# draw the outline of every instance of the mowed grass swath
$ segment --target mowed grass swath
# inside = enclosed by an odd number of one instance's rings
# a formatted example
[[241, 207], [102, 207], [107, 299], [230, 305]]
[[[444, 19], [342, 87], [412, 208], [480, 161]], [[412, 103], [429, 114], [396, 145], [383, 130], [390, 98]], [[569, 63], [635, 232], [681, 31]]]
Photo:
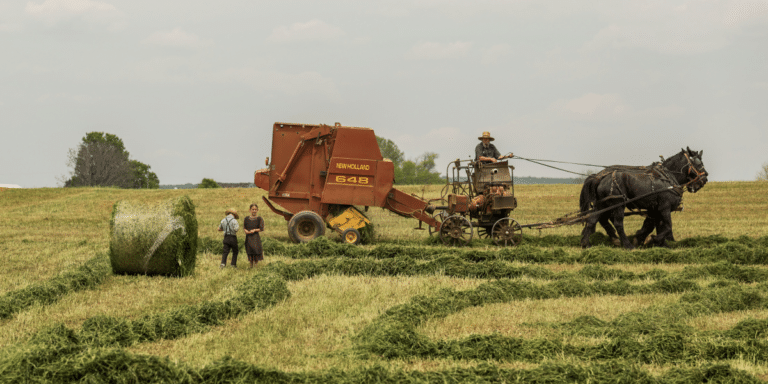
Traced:
[[[623, 250], [608, 245], [604, 236], [595, 234], [597, 246], [584, 252], [578, 245], [581, 225], [524, 232], [523, 244], [515, 249], [500, 249], [486, 240], [474, 240], [468, 248], [447, 248], [430, 239], [427, 231], [413, 230], [419, 223], [376, 208], [366, 212], [376, 227], [374, 243], [356, 247], [340, 243], [336, 233], [319, 242], [296, 246], [288, 241], [285, 219], [263, 208], [259, 213], [266, 221], [264, 266], [257, 269], [219, 269], [217, 226], [227, 207], [245, 210], [265, 193], [257, 189], [125, 190], [106, 188], [7, 190], [0, 192], [0, 243], [6, 267], [1, 270], [0, 380], [61, 381], [85, 380], [198, 382], [365, 381], [374, 377], [384, 382], [461, 380], [480, 381], [662, 382], [755, 382], [768, 379], [768, 267], [768, 182], [710, 182], [700, 193], [684, 195], [684, 212], [672, 214], [676, 241], [670, 249]], [[198, 251], [194, 273], [184, 277], [113, 275], [109, 269], [110, 221], [115, 203], [123, 200], [153, 207], [188, 195], [197, 219]], [[523, 224], [548, 221], [578, 209], [579, 185], [517, 185], [514, 192], [520, 204], [511, 216]], [[406, 186], [403, 191], [427, 198], [439, 197], [441, 186]], [[626, 224], [630, 234], [640, 227], [640, 219], [631, 217]]]

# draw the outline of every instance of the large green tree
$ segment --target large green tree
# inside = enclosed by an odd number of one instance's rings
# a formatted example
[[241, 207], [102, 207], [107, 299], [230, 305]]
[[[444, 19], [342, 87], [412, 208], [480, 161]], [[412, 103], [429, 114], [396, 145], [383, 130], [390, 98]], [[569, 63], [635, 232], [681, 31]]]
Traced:
[[390, 140], [382, 137], [376, 136], [376, 139], [382, 155], [385, 158], [390, 160], [394, 163], [396, 167], [398, 166], [405, 160], [404, 153], [400, 151], [396, 144]]
[[117, 136], [109, 133], [99, 132], [88, 132], [77, 147], [69, 150], [68, 164], [71, 168], [70, 178], [64, 181], [64, 187], [87, 186], [114, 186], [124, 188], [159, 188], [159, 179], [149, 165], [130, 159], [130, 155], [121, 139]]
[[376, 139], [383, 157], [392, 161], [394, 165], [395, 180], [395, 184], [407, 185], [439, 184], [445, 181], [436, 169], [435, 161], [438, 155], [432, 152], [426, 152], [415, 160], [406, 160], [403, 152], [399, 149], [395, 143], [390, 140], [377, 136]]

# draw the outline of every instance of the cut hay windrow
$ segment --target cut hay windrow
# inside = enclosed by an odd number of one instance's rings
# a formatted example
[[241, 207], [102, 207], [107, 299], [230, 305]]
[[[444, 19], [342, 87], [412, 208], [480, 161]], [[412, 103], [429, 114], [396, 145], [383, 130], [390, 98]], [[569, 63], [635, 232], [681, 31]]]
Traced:
[[[184, 305], [160, 313], [150, 314], [135, 320], [120, 319], [108, 316], [98, 316], [87, 319], [83, 324], [80, 331], [75, 333], [74, 339], [76, 343], [90, 348], [97, 347], [126, 347], [137, 343], [176, 339], [207, 330], [211, 326], [221, 325], [224, 320], [230, 319], [255, 310], [271, 307], [291, 296], [284, 280], [275, 275], [261, 272], [245, 282], [235, 291], [239, 293], [236, 297], [220, 302], [207, 301], [196, 305]], [[37, 337], [36, 340], [47, 342], [44, 338]]]
[[[137, 343], [183, 337], [195, 332], [202, 332], [228, 318], [276, 303], [290, 295], [284, 280], [263, 269], [237, 291], [239, 297], [221, 302], [206, 302], [193, 306], [184, 306], [131, 321], [103, 316], [88, 319], [78, 331], [61, 325], [36, 334], [27, 346], [5, 350], [0, 358], [0, 382], [39, 381], [63, 382], [108, 379], [111, 382], [161, 381], [176, 382], [357, 382], [375, 379], [385, 382], [457, 380], [515, 382], [527, 382], [536, 377], [546, 377], [555, 382], [591, 380], [595, 382], [665, 382], [667, 375], [652, 376], [635, 367], [633, 362], [670, 363], [748, 358], [752, 361], [766, 361], [767, 344], [742, 337], [719, 341], [702, 341], [688, 328], [680, 328], [680, 319], [698, 314], [766, 307], [763, 290], [732, 285], [720, 286], [716, 284], [705, 290], [699, 290], [695, 284], [669, 276], [655, 283], [638, 287], [644, 292], [690, 292], [683, 295], [677, 304], [622, 316], [613, 322], [581, 321], [582, 325], [592, 326], [594, 332], [611, 339], [597, 345], [579, 346], [546, 339], [525, 340], [494, 335], [472, 335], [461, 340], [433, 341], [417, 332], [415, 327], [430, 318], [443, 317], [469, 307], [526, 298], [540, 299], [554, 297], [600, 294], [629, 294], [634, 287], [621, 280], [640, 276], [596, 266], [588, 266], [568, 276], [557, 274], [558, 279], [551, 284], [535, 284], [504, 279], [485, 283], [470, 291], [441, 290], [437, 295], [414, 297], [409, 304], [392, 307], [356, 337], [356, 349], [388, 358], [411, 358], [415, 357], [487, 360], [516, 360], [541, 362], [569, 356], [587, 361], [605, 360], [609, 362], [589, 367], [545, 364], [533, 370], [503, 371], [492, 365], [482, 365], [483, 369], [453, 370], [442, 372], [368, 371], [288, 373], [260, 368], [228, 358], [197, 370], [156, 357], [132, 355], [121, 348]], [[713, 382], [750, 382], [754, 378], [726, 365], [708, 365], [695, 368], [668, 371], [674, 381], [704, 377]], [[723, 334], [739, 335], [764, 329], [763, 323], [741, 323]], [[618, 281], [587, 284], [593, 277]], [[376, 343], [379, 349], [372, 351], [370, 345]], [[646, 335], [643, 340], [631, 335]]]
[[[285, 278], [291, 280], [303, 279], [317, 274], [330, 273], [353, 275], [362, 274], [382, 276], [387, 275], [424, 275], [442, 273], [448, 276], [478, 278], [511, 278], [524, 276], [540, 279], [562, 279], [572, 277], [570, 273], [555, 274], [544, 268], [535, 266], [515, 267], [495, 259], [487, 263], [471, 263], [462, 260], [487, 260], [469, 251], [463, 251], [459, 254], [465, 258], [442, 256], [427, 263], [419, 264], [409, 258], [393, 257], [398, 246], [383, 245], [364, 253], [392, 260], [379, 266], [371, 259], [357, 260], [353, 259], [331, 260], [318, 264], [295, 264], [286, 270], [281, 263], [275, 263], [271, 266]], [[67, 271], [52, 279], [20, 290], [9, 292], [0, 297], [0, 318], [6, 318], [34, 304], [52, 304], [68, 293], [97, 286], [109, 273], [105, 255], [101, 255], [87, 262], [73, 271]], [[708, 276], [748, 283], [764, 281], [768, 280], [768, 271], [761, 268], [739, 266], [724, 261], [699, 267], [686, 267], [680, 277], [686, 279], [704, 278]], [[617, 279], [626, 280], [661, 279], [667, 277], [668, 273], [658, 269], [644, 274], [636, 274], [615, 269], [606, 268], [599, 265], [587, 265], [576, 274], [595, 280], [606, 280]], [[361, 248], [352, 246], [334, 243], [327, 239], [296, 247], [303, 249], [310, 249], [311, 253], [333, 251], [334, 247], [353, 251]], [[216, 245], [221, 248], [221, 241], [210, 241], [206, 238], [201, 238], [199, 242], [201, 251]], [[276, 241], [264, 239], [273, 247], [286, 246]], [[720, 245], [728, 242], [723, 240]]]
[[86, 289], [91, 289], [101, 284], [110, 272], [109, 262], [106, 254], [100, 254], [89, 260], [76, 269], [63, 272], [52, 279], [17, 290], [5, 293], [0, 299], [0, 319], [6, 319], [23, 310], [33, 305], [46, 305], [54, 303], [70, 293]]
[[[112, 349], [128, 347], [137, 343], [176, 339], [207, 330], [210, 326], [221, 325], [223, 321], [247, 313], [273, 306], [289, 297], [290, 293], [284, 280], [272, 274], [259, 273], [237, 288], [238, 296], [221, 302], [204, 302], [198, 305], [182, 306], [164, 312], [148, 315], [136, 320], [130, 320], [106, 316], [98, 316], [87, 319], [79, 330], [73, 330], [61, 324], [46, 329], [35, 334], [27, 345], [8, 348], [0, 352], [0, 382], [24, 382], [41, 380], [47, 382], [67, 382], [87, 379], [101, 369], [117, 378], [125, 379], [129, 382], [137, 382], [133, 374], [147, 372], [162, 366], [161, 373], [152, 373], [149, 377], [187, 377], [179, 367], [167, 364], [167, 360], [154, 357], [138, 356], [135, 363], [140, 364], [134, 368], [124, 366], [126, 351]], [[117, 356], [124, 362], [108, 360], [108, 365], [96, 367], [84, 362], [90, 359], [100, 360], [104, 356]], [[109, 379], [113, 382], [119, 379]]]
[[497, 334], [485, 335], [472, 335], [460, 340], [450, 341], [437, 341], [423, 340], [409, 351], [410, 355], [401, 357], [442, 358], [507, 361], [520, 361], [536, 363], [568, 357], [582, 361], [620, 360], [657, 365], [686, 363], [690, 364], [699, 361], [719, 361], [739, 358], [755, 362], [768, 362], [768, 343], [754, 340], [744, 341], [704, 341], [687, 333], [676, 330], [664, 330], [642, 338], [621, 336], [596, 345], [580, 345], [568, 344], [556, 339], [532, 339], [505, 337]]
[[[429, 319], [442, 318], [470, 307], [530, 298], [535, 299], [582, 296], [593, 294], [630, 294], [635, 286], [601, 283], [589, 284], [573, 280], [542, 285], [508, 280], [500, 280], [482, 284], [473, 290], [465, 291], [443, 290], [432, 296], [416, 296], [409, 303], [392, 307], [362, 330], [355, 338], [357, 349], [363, 353], [390, 358], [447, 358], [540, 361], [566, 355], [588, 360], [601, 359], [632, 359], [649, 363], [661, 364], [701, 359], [711, 360], [726, 359], [742, 356], [752, 361], [768, 361], [768, 343], [736, 339], [723, 343], [701, 338], [682, 322], [687, 318], [709, 314], [767, 308], [768, 299], [763, 289], [738, 286], [732, 287], [714, 287], [704, 290], [683, 280], [676, 281], [667, 279], [650, 285], [636, 287], [644, 293], [657, 292], [688, 292], [682, 295], [678, 303], [667, 306], [652, 307], [646, 311], [627, 313], [608, 323], [593, 319], [575, 321], [571, 326], [579, 334], [614, 338], [597, 346], [587, 347], [568, 345], [548, 340], [530, 340], [492, 335], [473, 335], [459, 341], [433, 341], [418, 332], [416, 328]], [[741, 335], [746, 326], [739, 324], [731, 334]], [[749, 324], [749, 330], [761, 329], [762, 324]], [[642, 335], [648, 340], [637, 341]]]
[[672, 368], [660, 374], [652, 374], [635, 362], [619, 360], [598, 364], [583, 364], [545, 363], [533, 369], [504, 369], [485, 362], [474, 367], [427, 371], [404, 370], [377, 365], [349, 370], [332, 369], [312, 372], [286, 372], [260, 367], [226, 357], [200, 368], [196, 368], [173, 362], [167, 358], [139, 355], [117, 349], [89, 349], [76, 354], [66, 354], [52, 360], [23, 371], [22, 367], [0, 366], [0, 379], [4, 382], [53, 382], [60, 383], [77, 382], [142, 383], [186, 383], [190, 384], [267, 383], [273, 384], [316, 383], [433, 383], [437, 384], [454, 383], [593, 383], [662, 384], [685, 383], [734, 383], [755, 384], [763, 382], [757, 378], [727, 364], [704, 364], [689, 368]]
[[127, 201], [120, 201], [114, 204], [110, 226], [110, 258], [113, 272], [117, 274], [133, 274], [183, 276], [191, 274], [195, 268], [198, 239], [197, 222], [194, 205], [189, 197], [184, 196], [154, 205], [150, 205]]
[[271, 271], [290, 281], [297, 281], [324, 274], [355, 276], [359, 275], [376, 276], [416, 276], [439, 275], [464, 278], [491, 279], [514, 278], [525, 277], [546, 280], [564, 280], [569, 279], [601, 281], [644, 281], [651, 280], [663, 282], [712, 278], [718, 278], [713, 284], [723, 286], [737, 285], [737, 283], [763, 281], [761, 277], [766, 275], [766, 270], [762, 268], [735, 265], [724, 262], [697, 267], [686, 267], [682, 272], [672, 273], [657, 268], [644, 273], [635, 273], [598, 265], [586, 265], [576, 272], [555, 272], [540, 266], [522, 266], [498, 260], [483, 262], [469, 262], [454, 256], [447, 256], [424, 262], [419, 262], [406, 256], [381, 260], [371, 258], [351, 259], [340, 257], [311, 260], [304, 260], [288, 263], [281, 261], [272, 262], [265, 267], [265, 271]]
[[591, 284], [574, 279], [563, 280], [548, 284], [536, 284], [505, 279], [484, 283], [473, 290], [459, 291], [445, 289], [432, 296], [419, 296], [412, 298], [410, 303], [400, 305], [390, 308], [381, 316], [375, 319], [356, 336], [356, 343], [361, 350], [377, 355], [389, 358], [403, 358], [411, 356], [424, 356], [436, 353], [436, 343], [417, 333], [416, 328], [427, 320], [445, 317], [470, 307], [528, 299], [538, 300], [565, 297], [582, 297], [596, 295], [624, 295], [644, 293], [674, 293], [699, 290], [698, 286], [691, 281], [669, 279], [658, 281], [652, 284], [636, 286], [620, 281], [609, 283], [600, 282]]
[[[296, 259], [345, 257], [351, 259], [370, 258], [387, 259], [405, 256], [418, 260], [431, 260], [447, 256], [455, 256], [462, 259], [474, 262], [496, 260], [545, 264], [560, 263], [602, 264], [606, 265], [623, 264], [657, 264], [666, 263], [705, 264], [723, 262], [741, 265], [761, 265], [768, 264], [768, 240], [730, 239], [724, 242], [713, 242], [710, 247], [694, 248], [659, 248], [639, 249], [631, 251], [608, 246], [597, 246], [584, 250], [554, 246], [546, 247], [524, 243], [520, 246], [503, 248], [494, 246], [479, 248], [469, 248], [425, 246], [417, 242], [406, 244], [380, 244], [370, 247], [363, 247], [337, 242], [326, 237], [320, 237], [308, 243], [300, 244], [288, 244], [269, 238], [263, 238], [264, 253], [270, 255], [281, 255]], [[221, 253], [221, 241], [203, 238], [200, 242], [202, 248], [216, 254]]]

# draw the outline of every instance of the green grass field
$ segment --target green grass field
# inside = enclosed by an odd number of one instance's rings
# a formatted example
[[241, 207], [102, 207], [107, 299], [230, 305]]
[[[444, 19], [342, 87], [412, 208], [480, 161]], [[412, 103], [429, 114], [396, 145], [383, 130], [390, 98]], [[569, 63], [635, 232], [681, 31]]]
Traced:
[[[376, 226], [376, 243], [355, 248], [340, 244], [336, 234], [325, 235], [330, 240], [302, 246], [289, 244], [285, 220], [260, 203], [264, 192], [257, 189], [127, 190], [104, 188], [0, 190], [0, 248], [5, 268], [0, 269], [0, 381], [57, 382], [66, 381], [165, 382], [356, 382], [378, 380], [385, 382], [760, 382], [768, 377], [768, 182], [710, 182], [700, 193], [684, 195], [684, 211], [672, 214], [676, 241], [670, 248], [627, 251], [601, 244], [586, 251], [577, 246], [582, 226], [524, 231], [523, 246], [504, 250], [483, 239], [462, 250], [435, 245], [426, 230], [413, 230], [419, 223], [374, 207], [367, 213]], [[250, 202], [258, 202], [266, 222], [264, 263], [250, 271], [243, 251], [237, 269], [219, 269], [220, 255], [202, 245], [194, 275], [182, 278], [112, 275], [108, 267], [109, 221], [115, 201], [126, 200], [153, 203], [187, 194], [195, 204], [201, 244], [221, 244], [217, 225], [228, 207], [246, 214]], [[577, 210], [580, 185], [525, 185], [514, 188], [520, 206], [510, 215], [522, 224], [548, 221]], [[428, 198], [438, 197], [441, 186], [405, 186], [404, 191]], [[640, 227], [640, 218], [627, 218], [628, 235]], [[594, 243], [606, 244], [605, 237], [597, 234]]]

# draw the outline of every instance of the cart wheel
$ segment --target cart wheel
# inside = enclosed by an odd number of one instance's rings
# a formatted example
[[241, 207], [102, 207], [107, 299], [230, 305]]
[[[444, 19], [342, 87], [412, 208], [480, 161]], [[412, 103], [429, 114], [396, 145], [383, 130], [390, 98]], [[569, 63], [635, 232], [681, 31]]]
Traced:
[[440, 231], [440, 237], [444, 244], [456, 246], [469, 244], [468, 243], [472, 240], [473, 232], [472, 226], [469, 220], [463, 216], [457, 214], [449, 217], [443, 221]]
[[478, 237], [482, 239], [486, 239], [490, 237], [492, 232], [492, 225], [491, 227], [485, 226], [481, 227], [478, 227], [477, 232], [478, 230]]
[[496, 245], [505, 246], [515, 246], [521, 243], [522, 239], [522, 227], [513, 219], [508, 217], [500, 219], [493, 225], [492, 234], [492, 239]]
[[344, 230], [342, 234], [342, 238], [345, 243], [356, 245], [360, 243], [361, 239], [361, 236], [358, 230], [354, 228], [349, 228], [345, 230]]
[[[441, 211], [432, 215], [432, 218], [442, 223], [447, 215], [448, 214], [444, 211]], [[434, 227], [430, 226], [428, 228], [428, 232], [430, 236], [438, 232]]]
[[312, 211], [301, 211], [294, 215], [293, 216], [288, 223], [288, 233], [291, 240], [295, 243], [305, 243], [324, 235], [325, 231], [325, 224], [321, 217], [316, 213]]

